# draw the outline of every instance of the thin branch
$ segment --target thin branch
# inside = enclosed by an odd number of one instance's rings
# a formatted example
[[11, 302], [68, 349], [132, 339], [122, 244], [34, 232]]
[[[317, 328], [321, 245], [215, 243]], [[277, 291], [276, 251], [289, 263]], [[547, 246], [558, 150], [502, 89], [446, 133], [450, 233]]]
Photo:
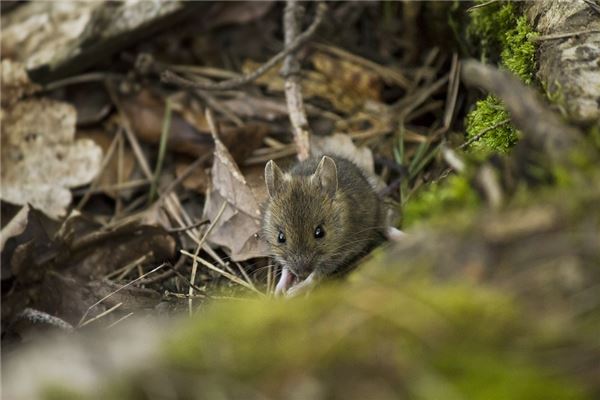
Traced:
[[505, 119], [497, 123], [482, 130], [474, 136], [469, 139], [468, 141], [462, 144], [457, 148], [461, 149], [465, 148], [467, 147], [473, 143], [480, 140], [484, 135], [493, 130], [500, 127], [510, 123], [510, 119]]
[[533, 37], [531, 40], [535, 42], [539, 42], [549, 40], [553, 40], [567, 38], [580, 35], [594, 33], [600, 33], [600, 29], [588, 29], [586, 30], [582, 30], [570, 32], [558, 33]]
[[[310, 151], [310, 144], [309, 140], [311, 134], [307, 119], [302, 96], [300, 78], [299, 74], [300, 70], [300, 65], [294, 54], [288, 54], [285, 58], [281, 73], [285, 79], [285, 96], [289, 114], [290, 122], [292, 126], [294, 139], [297, 147], [298, 157], [300, 161], [308, 159]], [[289, 46], [296, 41], [299, 29], [299, 15], [302, 10], [298, 5], [297, 1], [293, 0], [287, 0], [283, 21], [286, 46]], [[323, 10], [326, 6], [322, 3], [319, 3], [318, 11]]]
[[257, 79], [278, 63], [282, 61], [285, 57], [295, 52], [309, 40], [322, 22], [327, 6], [321, 3], [318, 7], [315, 18], [306, 31], [296, 37], [288, 44], [286, 41], [286, 47], [261, 66], [251, 73], [235, 78], [224, 81], [213, 83], [203, 83], [189, 80], [182, 77], [170, 70], [164, 71], [161, 76], [161, 80], [166, 83], [171, 83], [179, 86], [210, 91], [229, 90], [238, 88], [247, 84]]

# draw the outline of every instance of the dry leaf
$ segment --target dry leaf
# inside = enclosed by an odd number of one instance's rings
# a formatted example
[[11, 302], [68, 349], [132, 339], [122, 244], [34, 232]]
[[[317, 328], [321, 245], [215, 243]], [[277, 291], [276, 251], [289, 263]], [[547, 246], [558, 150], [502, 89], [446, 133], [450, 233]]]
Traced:
[[[346, 60], [338, 60], [320, 52], [316, 52], [308, 58], [315, 65], [316, 71], [302, 70], [302, 92], [305, 99], [317, 97], [327, 100], [336, 110], [349, 114], [363, 107], [366, 101], [379, 101], [383, 85], [380, 77], [369, 69]], [[270, 91], [279, 92], [284, 91], [284, 80], [279, 74], [280, 65], [276, 65], [255, 81], [260, 84], [266, 85]], [[241, 67], [245, 74], [257, 69], [261, 64], [247, 59]]]
[[338, 155], [353, 162], [364, 171], [371, 175], [374, 175], [374, 165], [372, 152], [369, 148], [364, 146], [358, 147], [354, 144], [352, 140], [348, 135], [339, 133], [331, 136], [321, 137], [315, 136], [311, 137], [311, 155], [316, 156], [323, 154]]
[[232, 261], [242, 261], [252, 258], [266, 256], [268, 252], [265, 242], [258, 238], [257, 234], [260, 229], [261, 212], [259, 207], [264, 196], [264, 182], [256, 188], [251, 188], [227, 149], [219, 139], [215, 137], [215, 148], [212, 172], [212, 188], [207, 197], [203, 216], [213, 221], [224, 203], [226, 207], [221, 217], [215, 226], [209, 238], [210, 242], [228, 248]]
[[333, 80], [342, 88], [347, 92], [353, 93], [362, 99], [368, 99], [376, 101], [381, 101], [380, 95], [383, 85], [379, 76], [374, 72], [362, 66], [347, 60], [340, 59], [321, 52], [315, 52], [310, 58], [316, 70], [322, 73], [329, 79]]
[[102, 156], [101, 148], [90, 140], [74, 140], [76, 115], [74, 108], [68, 104], [48, 99], [30, 99], [18, 103], [2, 113], [2, 133], [0, 197], [4, 200], [16, 204], [23, 205], [29, 203], [52, 218], [64, 216], [72, 198], [69, 188], [89, 183], [99, 172]]
[[[195, 157], [212, 152], [213, 148], [213, 141], [203, 111], [196, 108], [193, 103], [184, 100], [175, 104], [173, 109], [168, 144], [169, 150]], [[153, 144], [159, 144], [165, 111], [165, 101], [147, 90], [142, 90], [134, 96], [123, 97], [121, 101], [125, 112], [130, 121], [135, 132], [143, 141]], [[227, 126], [220, 126], [221, 139], [228, 147], [236, 160], [242, 162], [257, 148], [261, 145], [263, 139], [269, 132], [268, 125], [256, 123], [249, 123], [241, 127]]]

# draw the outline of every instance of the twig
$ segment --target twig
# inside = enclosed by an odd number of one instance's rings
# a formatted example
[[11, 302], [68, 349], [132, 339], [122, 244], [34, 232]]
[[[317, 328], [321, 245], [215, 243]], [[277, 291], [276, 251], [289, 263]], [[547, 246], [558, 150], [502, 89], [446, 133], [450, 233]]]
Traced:
[[119, 303], [109, 309], [82, 323], [78, 326], [78, 328], [82, 328], [87, 325], [111, 313], [121, 306], [124, 303], [120, 302]]
[[578, 36], [583, 34], [596, 33], [600, 33], [600, 29], [589, 29], [587, 30], [583, 30], [571, 32], [558, 33], [533, 37], [531, 40], [535, 42], [539, 42], [549, 40], [553, 40], [572, 37], [573, 36]]
[[210, 222], [209, 220], [203, 220], [187, 226], [175, 228], [167, 229], [168, 234], [169, 233], [177, 233], [185, 231], [199, 227], [206, 224]]
[[238, 284], [252, 291], [253, 291], [262, 296], [264, 296], [264, 294], [254, 287], [238, 277], [211, 264], [202, 258], [184, 250], [180, 250], [181, 253], [196, 260], [203, 265], [227, 278], [233, 282]]
[[[181, 279], [190, 287], [201, 293], [205, 292], [205, 290], [192, 283], [187, 277], [178, 271], [173, 267], [167, 264], [167, 268], [174, 274], [178, 276]], [[200, 296], [202, 296], [206, 297], [205, 294], [200, 294]]]
[[583, 0], [596, 14], [600, 15], [600, 4], [597, 3], [592, 0]]
[[182, 77], [169, 70], [164, 71], [161, 76], [161, 80], [166, 83], [171, 83], [180, 86], [209, 91], [228, 90], [235, 89], [245, 85], [257, 79], [282, 60], [287, 56], [295, 52], [311, 38], [321, 23], [327, 7], [323, 3], [319, 4], [315, 18], [306, 31], [296, 37], [294, 41], [286, 42], [286, 47], [261, 66], [251, 73], [235, 78], [224, 81], [213, 83], [202, 83], [189, 80]]
[[[191, 297], [194, 294], [193, 292], [194, 288], [193, 284], [195, 280], [197, 268], [197, 262], [199, 253], [204, 243], [216, 225], [223, 213], [227, 205], [227, 201], [224, 201], [216, 216], [211, 223], [198, 243], [194, 255], [193, 262], [190, 280], [191, 285], [190, 285], [188, 293]], [[193, 299], [191, 298], [189, 300], [189, 307], [190, 317], [192, 314], [192, 305]], [[211, 125], [210, 121], [208, 125]]]
[[[307, 119], [302, 96], [299, 72], [300, 70], [300, 65], [294, 54], [288, 54], [285, 58], [281, 73], [285, 79], [285, 94], [290, 120], [293, 130], [294, 140], [297, 146], [298, 158], [301, 162], [309, 157], [310, 149], [310, 144], [309, 140], [311, 134]], [[297, 39], [299, 28], [298, 17], [301, 10], [296, 0], [288, 0], [285, 8], [283, 21], [284, 29], [285, 43], [287, 47], [291, 46]], [[317, 16], [321, 15], [326, 6], [321, 2], [318, 7], [318, 12]]]
[[491, 0], [484, 3], [478, 4], [471, 7], [466, 10], [467, 12], [471, 12], [474, 10], [488, 6], [497, 2], [502, 1], [500, 0]]
[[110, 329], [119, 323], [128, 318], [135, 313], [133, 312], [131, 312], [118, 319], [112, 323], [108, 325], [105, 329]]
[[474, 136], [472, 137], [466, 142], [462, 144], [457, 148], [462, 149], [467, 147], [473, 143], [480, 140], [484, 135], [493, 130], [509, 123], [510, 123], [510, 119], [506, 119], [497, 123], [482, 130]]

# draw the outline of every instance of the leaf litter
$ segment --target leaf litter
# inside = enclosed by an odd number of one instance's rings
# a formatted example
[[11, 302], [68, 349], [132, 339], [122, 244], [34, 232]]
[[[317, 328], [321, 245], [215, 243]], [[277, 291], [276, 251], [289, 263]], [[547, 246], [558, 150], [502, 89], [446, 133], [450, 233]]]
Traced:
[[[211, 298], [252, 295], [252, 291], [272, 292], [277, 268], [271, 264], [264, 241], [259, 236], [261, 204], [266, 197], [263, 174], [265, 162], [274, 158], [289, 166], [298, 154], [291, 135], [280, 64], [243, 86], [224, 91], [185, 90], [159, 82], [159, 73], [168, 67], [192, 80], [234, 79], [258, 67], [282, 44], [279, 32], [280, 10], [272, 3], [196, 4], [205, 11], [173, 30], [173, 19], [166, 17], [163, 31], [124, 50], [107, 36], [99, 39], [115, 57], [96, 62], [92, 70], [76, 67], [77, 54], [68, 52], [78, 46], [92, 56], [96, 50], [66, 36], [70, 50], [57, 55], [57, 65], [75, 67], [63, 78], [35, 70], [51, 82], [43, 88], [30, 81], [22, 65], [2, 59], [2, 201], [24, 206], [2, 217], [4, 221], [16, 218], [2, 250], [2, 280], [11, 291], [3, 293], [3, 322], [18, 318], [25, 306], [77, 325], [84, 314], [89, 326], [108, 326], [130, 315], [167, 308], [181, 311], [194, 298], [194, 308]], [[439, 80], [449, 69], [447, 54], [430, 50], [421, 64], [396, 63], [384, 54], [393, 54], [394, 49], [381, 50], [386, 63], [364, 55], [374, 53], [346, 46], [354, 33], [347, 31], [332, 41], [313, 40], [297, 54], [301, 61], [301, 81], [307, 116], [315, 132], [310, 141], [313, 154], [334, 152], [346, 156], [377, 177], [375, 184], [391, 193], [396, 200], [405, 200], [411, 189], [436, 176], [434, 147], [442, 137], [434, 135], [444, 117], [445, 86]], [[23, 9], [12, 17], [11, 35], [5, 36], [15, 55], [33, 68], [53, 62], [40, 48], [56, 39], [22, 29], [28, 47], [19, 50], [14, 45], [18, 25], [37, 22], [18, 19], [41, 6], [23, 5]], [[78, 15], [56, 8], [52, 13], [93, 28], [106, 23], [109, 11]], [[411, 177], [398, 194], [396, 183], [409, 165], [415, 165]], [[133, 64], [141, 53], [153, 55], [144, 69]], [[206, 241], [198, 251], [197, 273], [191, 274], [196, 248], [206, 234]], [[206, 109], [212, 110], [219, 133], [214, 132], [206, 118]], [[172, 104], [171, 122], [165, 126], [165, 104]], [[350, 8], [330, 5], [343, 19]], [[264, 36], [250, 45], [244, 41], [259, 31]], [[44, 88], [49, 98], [30, 97]], [[197, 17], [207, 21], [199, 34]], [[160, 19], [160, 15], [150, 9], [146, 17]], [[150, 183], [156, 183], [156, 196], [152, 200]], [[56, 219], [49, 230], [46, 215]], [[165, 160], [161, 169], [155, 168], [159, 160]], [[128, 27], [133, 34], [142, 26]], [[58, 25], [48, 26], [50, 36]], [[159, 145], [166, 134], [166, 146]], [[399, 46], [386, 42], [380, 46]]]

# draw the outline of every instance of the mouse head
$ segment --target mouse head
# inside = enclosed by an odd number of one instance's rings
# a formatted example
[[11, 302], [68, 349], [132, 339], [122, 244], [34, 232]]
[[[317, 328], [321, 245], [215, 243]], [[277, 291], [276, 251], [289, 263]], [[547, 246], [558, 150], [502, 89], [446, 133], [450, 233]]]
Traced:
[[[279, 263], [289, 268], [298, 278], [303, 279], [315, 269], [322, 269], [326, 274], [336, 269], [336, 256], [343, 242], [343, 222], [347, 215], [343, 202], [343, 196], [338, 189], [338, 177], [336, 163], [331, 157], [323, 156], [312, 172], [293, 174], [285, 173], [272, 161], [266, 164], [265, 177], [269, 198], [263, 214], [263, 235], [269, 244], [273, 255]], [[308, 163], [308, 169], [315, 164]]]

